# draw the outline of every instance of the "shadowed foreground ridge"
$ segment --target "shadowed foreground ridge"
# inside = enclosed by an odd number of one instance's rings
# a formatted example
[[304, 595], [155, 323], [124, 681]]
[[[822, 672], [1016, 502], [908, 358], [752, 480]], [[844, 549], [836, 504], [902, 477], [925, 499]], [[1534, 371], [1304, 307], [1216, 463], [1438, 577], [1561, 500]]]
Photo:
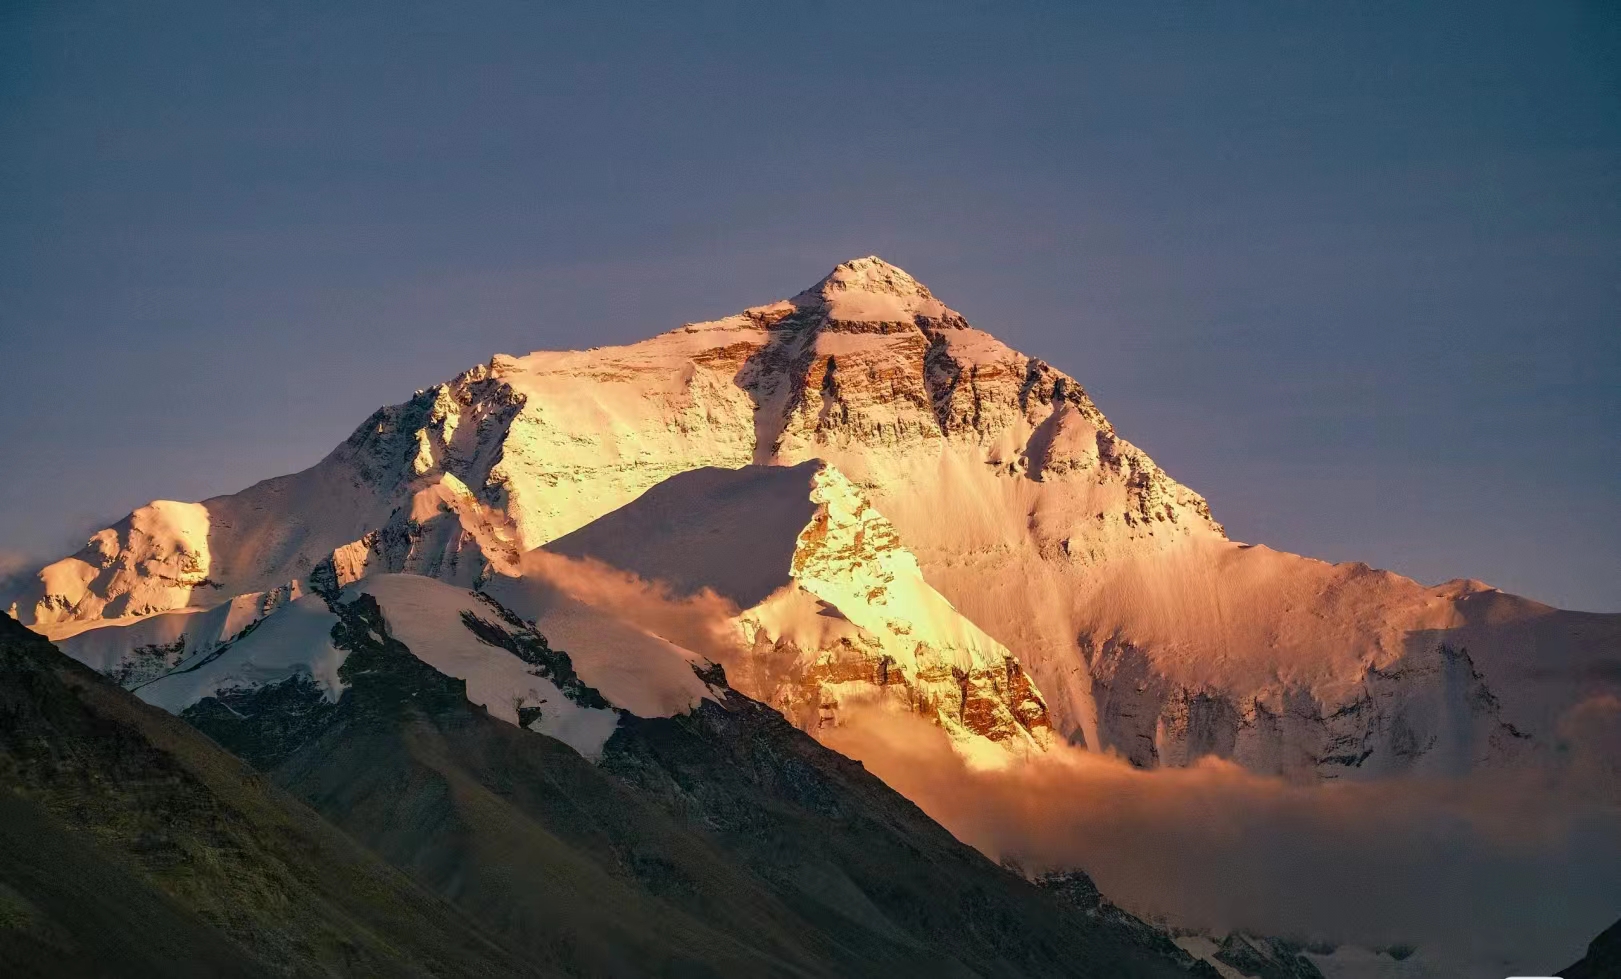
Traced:
[[[854, 762], [825, 749], [767, 708], [727, 690], [689, 715], [651, 720], [626, 717], [597, 767], [555, 739], [498, 721], [466, 700], [462, 682], [437, 673], [391, 636], [377, 602], [365, 595], [339, 606], [333, 640], [348, 648], [343, 696], [334, 704], [299, 680], [197, 705], [186, 717], [252, 762], [264, 765], [269, 782], [176, 718], [142, 703], [6, 617], [0, 625], [0, 954], [11, 974], [40, 976], [371, 975], [926, 975], [1184, 976], [1192, 963], [1160, 934], [1087, 918], [964, 846]], [[334, 827], [268, 782], [304, 797]]]
[[1557, 974], [1564, 979], [1616, 979], [1621, 976], [1621, 921], [1617, 921], [1594, 939], [1590, 944], [1584, 957], [1576, 963], [1562, 970]]
[[175, 717], [147, 705], [61, 653], [7, 616], [0, 616], [0, 844], [0, 961], [12, 976], [236, 976], [285, 975], [470, 976], [547, 974], [506, 954], [459, 913], [359, 846]]
[[[333, 608], [342, 619], [333, 636], [350, 653], [341, 670], [348, 687], [334, 706], [307, 687], [307, 710], [289, 710], [287, 688], [263, 688], [223, 704], [205, 700], [184, 715], [358, 839], [450, 900], [522, 957], [584, 975], [958, 975], [1179, 976], [1192, 962], [1162, 936], [1094, 922], [966, 847], [856, 763], [824, 748], [768, 708], [724, 688], [718, 669], [711, 672], [725, 702], [706, 700], [690, 714], [648, 720], [625, 715], [596, 766], [557, 740], [495, 719], [466, 700], [461, 681], [438, 674], [391, 635], [378, 603], [363, 595]], [[289, 745], [287, 718], [301, 717], [299, 745]], [[503, 630], [485, 621], [480, 633]]]

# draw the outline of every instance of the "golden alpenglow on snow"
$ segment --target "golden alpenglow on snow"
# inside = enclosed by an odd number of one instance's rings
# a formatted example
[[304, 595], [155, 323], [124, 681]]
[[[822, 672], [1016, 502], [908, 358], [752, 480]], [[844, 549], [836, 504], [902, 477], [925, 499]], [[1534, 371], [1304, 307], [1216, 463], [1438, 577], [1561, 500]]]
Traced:
[[989, 765], [1067, 742], [1155, 768], [1223, 757], [1258, 773], [1308, 781], [1537, 765], [1560, 751], [1559, 719], [1585, 696], [1582, 678], [1615, 659], [1621, 633], [1616, 617], [1562, 613], [1471, 581], [1427, 587], [1362, 565], [1334, 565], [1228, 540], [1203, 499], [1122, 438], [1076, 380], [974, 328], [905, 271], [872, 256], [843, 263], [804, 293], [720, 320], [687, 325], [629, 346], [502, 356], [374, 415], [316, 467], [195, 505], [157, 501], [95, 536], [82, 552], [44, 568], [17, 612], [99, 669], [151, 679], [153, 650], [179, 644], [204, 657], [226, 636], [206, 610], [250, 596], [268, 614], [294, 596], [349, 587], [373, 575], [412, 574], [497, 594], [537, 547], [632, 573], [683, 598], [710, 592], [735, 641], [718, 653], [734, 683], [814, 735], [878, 707], [917, 713], [944, 728], [967, 755]]
[[[1463, 900], [1462, 865], [1502, 872], [1521, 834], [1556, 848], [1618, 784], [1608, 747], [1621, 711], [1609, 685], [1621, 656], [1621, 616], [1562, 612], [1467, 579], [1431, 587], [1361, 564], [1335, 565], [1229, 539], [1207, 504], [1119, 434], [1077, 380], [973, 327], [905, 271], [873, 256], [847, 261], [799, 295], [618, 347], [501, 356], [374, 414], [315, 467], [196, 504], [156, 500], [40, 571], [15, 598], [15, 614], [74, 658], [277, 776], [338, 824], [387, 850], [399, 828], [365, 806], [440, 807], [400, 785], [457, 785], [452, 832], [469, 839], [428, 883], [473, 910], [514, 902], [507, 869], [475, 857], [537, 811], [497, 814], [470, 800], [509, 793], [503, 751], [566, 752], [573, 791], [617, 793], [630, 783], [703, 826], [753, 826], [740, 804], [846, 812], [842, 752], [979, 849], [1009, 863], [1001, 878], [1137, 949], [1133, 975], [1207, 967], [1225, 975], [1442, 975], [1470, 957], [1435, 941], [1417, 959], [1396, 941], [1401, 912], [1351, 913], [1302, 882], [1253, 898], [1262, 927], [1228, 913], [1231, 880], [1277, 877], [1278, 844], [1314, 855], [1328, 877], [1410, 866], [1434, 883], [1426, 901]], [[875, 919], [884, 941], [913, 942], [839, 867], [770, 863], [773, 879]], [[1287, 937], [1342, 920], [1349, 944], [1304, 946]], [[434, 731], [408, 725], [379, 743], [378, 720], [424, 712]], [[1542, 813], [1503, 837], [1490, 827], [1503, 811]], [[1610, 847], [1579, 871], [1550, 856], [1576, 883], [1612, 864]], [[1420, 843], [1435, 825], [1465, 827], [1447, 850]], [[662, 855], [653, 888], [697, 872]], [[740, 764], [772, 788], [722, 789]], [[509, 919], [519, 934], [556, 909], [545, 903]], [[384, 756], [335, 753], [340, 735]], [[435, 829], [397, 858], [423, 860]], [[399, 773], [367, 789], [370, 766]]]
[[0, 5], [0, 955], [0, 979], [1432, 979], [1621, 976], [1621, 1], [1318, 4], [877, 2], [253, 4], [169, 1]]

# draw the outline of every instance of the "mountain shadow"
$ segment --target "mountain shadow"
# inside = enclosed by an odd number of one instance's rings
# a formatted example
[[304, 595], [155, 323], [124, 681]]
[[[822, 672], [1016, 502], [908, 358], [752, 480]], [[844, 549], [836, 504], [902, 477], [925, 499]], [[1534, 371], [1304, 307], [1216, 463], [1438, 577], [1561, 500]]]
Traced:
[[596, 559], [649, 580], [665, 583], [679, 594], [689, 595], [707, 587], [744, 609], [756, 605], [792, 580], [791, 571], [798, 538], [815, 516], [817, 505], [810, 500], [814, 477], [823, 464], [814, 460], [794, 466], [752, 466], [735, 469], [708, 467], [690, 470], [660, 482], [633, 501], [543, 546], [546, 551], [571, 557]]

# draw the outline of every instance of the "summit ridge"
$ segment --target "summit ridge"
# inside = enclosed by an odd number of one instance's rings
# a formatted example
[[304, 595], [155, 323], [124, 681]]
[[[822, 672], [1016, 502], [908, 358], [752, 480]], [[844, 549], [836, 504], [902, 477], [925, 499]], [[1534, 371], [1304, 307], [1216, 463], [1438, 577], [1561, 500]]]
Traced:
[[848, 291], [862, 291], [925, 299], [934, 299], [929, 289], [904, 270], [874, 254], [842, 262], [815, 285], [799, 294], [803, 296], [814, 294], [824, 296], [833, 293]]

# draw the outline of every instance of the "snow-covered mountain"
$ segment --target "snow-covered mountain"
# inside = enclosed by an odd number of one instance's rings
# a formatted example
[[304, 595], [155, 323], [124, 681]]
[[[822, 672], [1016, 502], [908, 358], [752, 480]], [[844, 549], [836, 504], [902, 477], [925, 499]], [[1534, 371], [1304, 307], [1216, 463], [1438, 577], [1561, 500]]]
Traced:
[[[521, 578], [534, 548], [590, 559], [666, 583], [674, 596], [718, 595], [747, 656], [728, 665], [734, 684], [812, 732], [841, 721], [850, 704], [881, 703], [936, 718], [969, 752], [1037, 750], [1052, 736], [1119, 753], [1144, 766], [1185, 764], [1210, 753], [1261, 771], [1308, 779], [1511, 765], [1557, 754], [1561, 716], [1583, 697], [1621, 686], [1621, 616], [1562, 612], [1464, 579], [1432, 587], [1361, 565], [1335, 565], [1228, 540], [1204, 501], [1119, 435], [1076, 380], [972, 327], [905, 272], [873, 257], [846, 262], [805, 293], [713, 322], [690, 324], [630, 346], [500, 357], [372, 416], [316, 467], [201, 503], [155, 502], [95, 536], [81, 552], [45, 567], [15, 606], [18, 615], [85, 662], [158, 690], [154, 677], [212, 653], [263, 614], [382, 575], [412, 574], [497, 593]], [[649, 630], [600, 608], [593, 613], [647, 638]]]

